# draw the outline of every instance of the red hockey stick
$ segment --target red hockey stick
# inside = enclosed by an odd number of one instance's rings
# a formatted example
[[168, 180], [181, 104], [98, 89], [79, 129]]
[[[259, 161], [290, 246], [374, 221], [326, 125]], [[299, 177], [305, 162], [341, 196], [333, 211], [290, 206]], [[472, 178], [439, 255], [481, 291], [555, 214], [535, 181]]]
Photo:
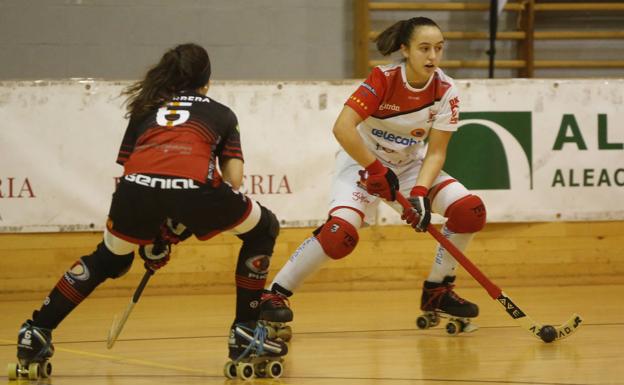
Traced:
[[[542, 328], [551, 325], [545, 325], [537, 323], [533, 320], [524, 312], [495, 284], [490, 280], [450, 241], [439, 232], [433, 225], [429, 224], [427, 230], [463, 267], [488, 293], [490, 297], [498, 301], [505, 309], [508, 314], [520, 324], [520, 326], [535, 336], [547, 342], [554, 340], [546, 336], [541, 335]], [[563, 339], [573, 334], [583, 321], [580, 315], [574, 313], [565, 323], [559, 326], [552, 326], [556, 331], [556, 337], [553, 339]], [[411, 204], [401, 193], [397, 191], [397, 200], [404, 208], [411, 209]]]

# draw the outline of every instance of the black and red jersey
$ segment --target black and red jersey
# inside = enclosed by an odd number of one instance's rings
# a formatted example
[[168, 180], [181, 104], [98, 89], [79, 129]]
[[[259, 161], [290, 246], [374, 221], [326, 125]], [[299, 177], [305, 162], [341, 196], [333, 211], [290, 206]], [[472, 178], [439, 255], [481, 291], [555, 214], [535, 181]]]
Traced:
[[217, 168], [217, 159], [232, 158], [243, 159], [237, 117], [230, 108], [194, 91], [185, 91], [175, 96], [160, 108], [138, 117], [132, 116], [127, 127], [116, 162], [124, 166], [124, 175], [136, 173], [164, 175], [190, 178], [202, 183], [220, 180]]

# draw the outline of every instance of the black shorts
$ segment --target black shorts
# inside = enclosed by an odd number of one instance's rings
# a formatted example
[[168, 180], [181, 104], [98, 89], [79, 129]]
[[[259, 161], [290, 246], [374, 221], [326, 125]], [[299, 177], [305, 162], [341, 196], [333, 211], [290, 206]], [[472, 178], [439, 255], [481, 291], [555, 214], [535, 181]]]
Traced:
[[[169, 218], [183, 224], [198, 238], [204, 240], [236, 226], [246, 219], [252, 207], [252, 202], [244, 194], [234, 191], [228, 184], [222, 183], [217, 187], [206, 184], [201, 184], [182, 178], [155, 176], [146, 175], [142, 178], [141, 183], [131, 182], [122, 177], [113, 195], [107, 227], [111, 233], [127, 241], [138, 244], [150, 244], [160, 231], [160, 226]], [[181, 188], [189, 185], [193, 188]]]

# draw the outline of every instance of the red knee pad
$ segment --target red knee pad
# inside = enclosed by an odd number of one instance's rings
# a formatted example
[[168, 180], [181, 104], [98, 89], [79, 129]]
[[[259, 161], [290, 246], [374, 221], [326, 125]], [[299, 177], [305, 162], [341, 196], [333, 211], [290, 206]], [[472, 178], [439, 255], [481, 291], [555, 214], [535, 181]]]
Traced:
[[484, 226], [486, 222], [486, 209], [481, 199], [475, 195], [469, 195], [453, 203], [447, 210], [445, 215], [448, 219], [446, 225], [448, 229], [456, 233], [472, 233], [480, 231]]
[[328, 221], [318, 229], [314, 233], [321, 246], [326, 254], [333, 259], [340, 259], [351, 253], [355, 248], [359, 240], [359, 236], [356, 228], [349, 222], [339, 217], [331, 217]]

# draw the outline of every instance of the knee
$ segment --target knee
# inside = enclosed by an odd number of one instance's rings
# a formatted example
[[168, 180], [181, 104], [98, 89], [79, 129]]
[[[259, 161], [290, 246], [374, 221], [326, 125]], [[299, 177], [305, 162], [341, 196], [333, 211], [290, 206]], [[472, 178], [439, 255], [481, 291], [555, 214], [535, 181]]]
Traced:
[[445, 215], [448, 219], [446, 225], [448, 229], [456, 233], [472, 233], [480, 231], [484, 226], [486, 222], [486, 209], [482, 200], [477, 195], [468, 195], [451, 204]]
[[351, 253], [355, 248], [359, 240], [359, 236], [356, 227], [348, 221], [337, 216], [331, 216], [327, 222], [313, 232], [315, 236], [326, 254], [333, 259], [340, 259], [345, 257]]
[[261, 205], [261, 215], [259, 220], [255, 227], [248, 232], [237, 236], [244, 242], [245, 246], [252, 247], [255, 253], [259, 254], [272, 255], [273, 250], [278, 234], [279, 236], [280, 226], [279, 221], [275, 215], [268, 209]]
[[82, 259], [86, 265], [90, 265], [104, 278], [119, 278], [128, 272], [132, 264], [134, 256], [134, 251], [124, 255], [119, 255], [112, 253], [102, 241], [97, 247], [95, 252], [88, 256], [82, 257]]

